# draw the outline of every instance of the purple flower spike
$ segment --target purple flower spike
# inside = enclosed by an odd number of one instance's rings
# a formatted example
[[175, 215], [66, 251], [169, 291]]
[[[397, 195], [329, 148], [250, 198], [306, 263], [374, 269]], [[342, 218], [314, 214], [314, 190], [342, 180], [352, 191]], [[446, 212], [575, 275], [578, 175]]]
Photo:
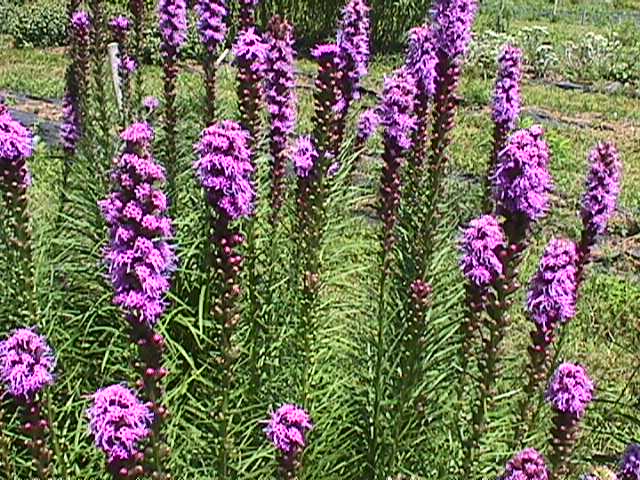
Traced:
[[148, 96], [143, 99], [143, 106], [147, 111], [147, 112], [151, 113], [158, 109], [160, 105], [159, 99], [153, 96]]
[[164, 170], [151, 155], [151, 142], [153, 138], [153, 129], [146, 123], [134, 123], [120, 135], [125, 144], [124, 152], [116, 159], [116, 167], [112, 174], [114, 189], [107, 199], [98, 203], [110, 230], [111, 241], [105, 252], [105, 259], [115, 294], [113, 302], [126, 312], [128, 321], [137, 324], [155, 325], [166, 309], [165, 295], [170, 289], [170, 277], [176, 262], [174, 251], [167, 240], [172, 238], [172, 220], [167, 216], [168, 204], [166, 196], [159, 186], [165, 179]]
[[550, 382], [545, 395], [545, 400], [550, 404], [552, 408], [558, 412], [573, 418], [580, 419], [584, 414], [588, 406], [592, 401], [595, 388], [593, 381], [590, 379], [586, 371], [582, 366], [570, 363], [564, 363], [559, 366]]
[[266, 63], [268, 52], [268, 46], [264, 41], [262, 37], [254, 27], [252, 27], [239, 33], [235, 43], [232, 48], [232, 52], [236, 58], [236, 63], [246, 65], [251, 72], [257, 75], [261, 78], [264, 74], [266, 67]]
[[475, 287], [482, 288], [489, 286], [503, 273], [503, 264], [500, 258], [500, 251], [506, 247], [506, 239], [503, 231], [497, 219], [489, 214], [470, 221], [469, 227], [463, 233], [461, 241], [461, 248], [462, 256], [460, 263], [463, 274]]
[[438, 47], [449, 59], [454, 60], [459, 59], [467, 53], [471, 39], [473, 23], [478, 9], [477, 0], [437, 0], [432, 14], [435, 31], [435, 36]]
[[187, 6], [185, 0], [159, 0], [158, 8], [158, 12], [161, 41], [161, 51], [163, 56], [175, 59], [187, 38]]
[[619, 466], [618, 475], [620, 480], [640, 480], [640, 444], [630, 444], [627, 448], [622, 458]]
[[494, 121], [499, 127], [505, 131], [512, 131], [517, 125], [521, 109], [521, 98], [520, 85], [522, 78], [522, 67], [523, 55], [521, 49], [511, 46], [506, 46], [499, 58], [499, 69], [494, 90], [492, 109], [492, 117]]
[[519, 453], [507, 463], [504, 474], [498, 480], [549, 480], [550, 473], [541, 454], [533, 448], [527, 448]]
[[293, 166], [298, 177], [306, 178], [315, 167], [319, 158], [319, 155], [312, 138], [309, 136], [301, 136], [297, 141], [293, 150], [292, 157]]
[[44, 337], [37, 334], [34, 330], [24, 328], [13, 331], [10, 337], [0, 343], [0, 380], [9, 394], [15, 398], [23, 401], [32, 402], [37, 394], [41, 392], [46, 386], [53, 384], [54, 380], [53, 373], [56, 362], [52, 350], [47, 343]]
[[417, 120], [415, 112], [417, 90], [415, 80], [406, 68], [401, 68], [385, 79], [380, 110], [381, 125], [383, 126], [385, 134], [385, 140], [390, 148], [399, 153], [412, 147], [413, 141], [412, 137], [417, 127]]
[[420, 98], [429, 99], [434, 97], [436, 89], [436, 81], [437, 77], [436, 70], [437, 59], [434, 29], [430, 26], [420, 26], [412, 29], [409, 34], [409, 45], [406, 63], [407, 67], [416, 80]]
[[215, 54], [220, 46], [224, 42], [227, 32], [226, 18], [228, 13], [226, 4], [226, 0], [199, 0], [196, 4], [195, 9], [199, 17], [197, 25], [201, 40], [209, 54]]
[[266, 436], [276, 449], [286, 455], [291, 455], [303, 449], [306, 445], [306, 433], [313, 428], [309, 415], [304, 409], [291, 404], [284, 404], [273, 413], [265, 429]]
[[74, 153], [81, 135], [79, 113], [74, 100], [69, 94], [66, 94], [63, 99], [63, 117], [64, 119], [60, 131], [60, 141], [64, 151], [70, 154]]
[[240, 10], [239, 16], [242, 29], [247, 29], [255, 25], [255, 10], [261, 0], [239, 0]]
[[11, 163], [29, 158], [33, 152], [33, 139], [30, 131], [12, 118], [7, 109], [0, 114], [0, 167], [9, 167]]
[[370, 56], [370, 8], [367, 0], [350, 0], [343, 10], [338, 32], [337, 43], [345, 68], [344, 73], [345, 88], [344, 92], [347, 102], [359, 98], [359, 90], [361, 79], [367, 75]]
[[251, 157], [251, 152], [248, 144], [250, 135], [238, 123], [228, 120], [214, 124], [203, 131], [200, 141], [195, 147], [199, 158], [193, 163], [202, 186], [206, 193], [208, 203], [219, 211], [221, 217], [233, 220], [252, 215], [254, 206], [255, 192], [251, 177], [254, 169], [250, 161]]
[[357, 138], [360, 143], [365, 143], [373, 136], [380, 126], [381, 120], [377, 108], [370, 108], [363, 112], [360, 116], [357, 129]]
[[527, 304], [527, 309], [531, 318], [537, 325], [540, 330], [545, 332], [551, 330], [559, 323], [566, 323], [576, 315], [577, 286], [578, 280], [577, 276], [579, 259], [577, 247], [573, 241], [562, 239], [555, 239], [550, 241], [540, 261], [539, 268], [533, 279], [528, 293]]
[[97, 445], [106, 455], [109, 463], [132, 460], [140, 450], [139, 445], [151, 432], [150, 427], [153, 417], [152, 412], [137, 397], [134, 392], [122, 385], [114, 385], [98, 390], [92, 397], [92, 404], [87, 413], [91, 432]]
[[615, 212], [619, 193], [622, 173], [622, 164], [618, 151], [613, 143], [599, 143], [591, 152], [589, 156], [590, 170], [587, 177], [585, 191], [582, 201], [581, 215], [586, 233], [595, 242], [595, 236], [605, 234], [608, 222]]
[[124, 40], [129, 32], [131, 28], [131, 22], [127, 17], [123, 16], [118, 16], [109, 21], [109, 27], [113, 33], [117, 41], [120, 42]]
[[89, 15], [86, 11], [78, 10], [72, 14], [71, 22], [71, 26], [74, 31], [74, 36], [79, 37], [88, 38], [89, 34], [91, 30], [92, 26], [91, 20]]
[[507, 145], [499, 154], [495, 173], [492, 179], [493, 189], [497, 204], [497, 212], [509, 219], [517, 217], [524, 217], [525, 222], [534, 222], [542, 218], [549, 209], [549, 193], [552, 188], [552, 180], [549, 170], [550, 153], [549, 148], [543, 137], [543, 128], [537, 125], [529, 128], [517, 131], [509, 139]]

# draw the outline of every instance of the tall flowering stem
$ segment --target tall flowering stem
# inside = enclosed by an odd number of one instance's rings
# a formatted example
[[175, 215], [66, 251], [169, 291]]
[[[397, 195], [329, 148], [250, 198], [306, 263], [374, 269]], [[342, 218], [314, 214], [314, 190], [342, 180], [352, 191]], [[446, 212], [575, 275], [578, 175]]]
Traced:
[[526, 310], [535, 328], [530, 332], [531, 344], [528, 348], [529, 362], [527, 369], [527, 382], [524, 396], [521, 403], [521, 420], [520, 427], [516, 429], [516, 441], [523, 437], [533, 425], [535, 417], [532, 400], [546, 380], [552, 357], [552, 346], [557, 328], [571, 320], [576, 315], [577, 289], [579, 256], [576, 244], [572, 241], [563, 239], [554, 239], [549, 242], [540, 261], [538, 270], [533, 278], [528, 292]]
[[110, 228], [110, 243], [105, 252], [105, 258], [115, 293], [113, 302], [122, 309], [131, 328], [132, 341], [138, 346], [139, 358], [136, 365], [142, 378], [138, 383], [153, 415], [150, 427], [150, 453], [144, 457], [145, 470], [160, 480], [165, 480], [169, 478], [163, 467], [163, 461], [168, 452], [163, 442], [161, 430], [167, 415], [166, 407], [162, 405], [163, 389], [161, 381], [168, 373], [161, 363], [165, 340], [153, 329], [167, 308], [165, 297], [170, 288], [170, 278], [176, 262], [174, 251], [169, 241], [172, 237], [172, 221], [167, 215], [167, 198], [160, 187], [165, 180], [164, 170], [153, 158], [151, 148], [154, 132], [147, 123], [134, 123], [122, 132], [121, 138], [125, 143], [123, 151], [115, 161], [115, 168], [112, 174], [113, 189], [108, 198], [99, 203], [106, 221]]
[[621, 185], [622, 173], [622, 164], [619, 153], [615, 145], [609, 142], [605, 142], [597, 145], [589, 154], [589, 171], [586, 179], [580, 214], [582, 219], [583, 227], [579, 249], [580, 259], [578, 281], [582, 282], [584, 269], [589, 260], [592, 248], [596, 243], [599, 236], [604, 235], [607, 230], [608, 223], [616, 210]]
[[342, 16], [340, 20], [336, 43], [338, 48], [342, 66], [342, 74], [340, 79], [341, 97], [340, 102], [335, 106], [338, 119], [334, 126], [334, 156], [337, 157], [344, 138], [347, 116], [353, 102], [361, 97], [361, 81], [368, 73], [370, 58], [371, 28], [370, 13], [371, 9], [368, 0], [349, 0], [342, 11]]
[[372, 475], [377, 472], [382, 461], [381, 435], [382, 431], [381, 410], [385, 394], [384, 361], [386, 350], [387, 281], [391, 274], [391, 265], [397, 237], [396, 231], [401, 191], [401, 171], [405, 161], [405, 156], [412, 146], [417, 120], [415, 116], [415, 105], [416, 89], [415, 80], [406, 68], [401, 68], [385, 80], [380, 116], [383, 129], [384, 143], [383, 163], [378, 210], [382, 225], [380, 258], [379, 262], [380, 274], [377, 293], [378, 297], [377, 327], [375, 343], [374, 376], [374, 396], [371, 408], [370, 431], [371, 435], [368, 441], [368, 466]]
[[260, 129], [260, 108], [262, 104], [264, 91], [262, 83], [264, 78], [266, 65], [268, 47], [262, 36], [255, 27], [240, 31], [232, 50], [235, 57], [235, 61], [238, 71], [238, 84], [237, 88], [242, 127], [249, 132], [251, 145], [257, 142]]
[[15, 325], [23, 322], [23, 312], [34, 323], [36, 319], [36, 309], [33, 264], [31, 218], [29, 208], [29, 188], [31, 184], [31, 176], [27, 162], [33, 153], [33, 138], [31, 133], [12, 117], [4, 105], [0, 103], [0, 192], [4, 206], [1, 213], [0, 222], [2, 222], [2, 239], [7, 242], [15, 256], [13, 260], [15, 279], [14, 285], [6, 285], [15, 298], [16, 314]]
[[111, 385], [97, 391], [92, 397], [92, 402], [87, 414], [91, 434], [97, 447], [105, 453], [107, 464], [107, 470], [116, 480], [134, 479], [142, 477], [145, 473], [142, 443], [152, 435], [151, 425], [154, 417], [153, 413], [133, 391], [122, 385]]
[[508, 45], [502, 52], [498, 60], [499, 68], [494, 89], [492, 104], [492, 117], [494, 125], [493, 147], [485, 182], [484, 210], [489, 212], [492, 208], [491, 183], [491, 177], [495, 168], [500, 151], [505, 147], [509, 134], [516, 128], [519, 118], [522, 104], [520, 83], [522, 79], [523, 72], [522, 68], [523, 56], [522, 52], [519, 48]]
[[195, 8], [198, 15], [198, 21], [197, 26], [202, 44], [205, 48], [203, 61], [204, 77], [204, 81], [206, 94], [205, 99], [205, 123], [208, 124], [215, 120], [216, 80], [216, 55], [227, 34], [226, 18], [228, 13], [226, 0], [199, 0], [196, 4]]
[[122, 122], [125, 127], [128, 123], [132, 107], [131, 102], [131, 78], [138, 67], [138, 60], [132, 56], [130, 35], [132, 26], [132, 22], [126, 16], [117, 16], [109, 21], [109, 25], [113, 39], [118, 45], [118, 69], [122, 98]]
[[306, 435], [313, 427], [309, 415], [303, 408], [290, 404], [284, 404], [273, 413], [264, 430], [267, 438], [276, 449], [279, 466], [278, 472], [281, 480], [298, 480], [302, 467], [302, 458], [306, 444]]
[[[128, 7], [129, 12], [132, 22], [132, 37], [130, 43], [130, 49], [132, 57], [142, 64], [144, 56], [144, 30], [147, 11], [146, 8], [145, 0], [129, 0]], [[136, 75], [132, 84], [132, 92], [131, 96], [133, 105], [137, 108], [141, 104], [142, 98], [142, 82], [143, 80], [141, 75]]]
[[290, 138], [294, 130], [297, 116], [297, 96], [295, 91], [296, 81], [294, 70], [295, 66], [294, 33], [292, 25], [276, 15], [270, 22], [266, 41], [268, 48], [266, 60], [265, 85], [265, 99], [270, 118], [270, 149], [272, 158], [271, 175], [271, 196], [272, 224], [277, 222], [279, 212], [284, 200], [286, 166], [288, 158], [287, 153]]
[[237, 221], [252, 216], [254, 207], [255, 191], [251, 178], [254, 168], [251, 163], [250, 136], [237, 122], [225, 121], [215, 124], [204, 130], [195, 148], [199, 158], [193, 164], [211, 210], [211, 243], [215, 249], [210, 260], [210, 267], [215, 278], [217, 289], [211, 292], [213, 296], [210, 313], [220, 328], [220, 358], [217, 363], [220, 367], [222, 402], [217, 409], [219, 426], [218, 471], [223, 478], [229, 478], [230, 472], [229, 458], [233, 448], [232, 440], [229, 434], [229, 427], [233, 421], [229, 403], [229, 397], [235, 381], [235, 362], [237, 357], [234, 335], [240, 320], [239, 304], [241, 292], [240, 277], [244, 259], [237, 249], [245, 242], [236, 225]]
[[175, 185], [177, 172], [176, 127], [177, 120], [176, 99], [176, 83], [179, 70], [178, 65], [179, 53], [187, 38], [187, 9], [186, 0], [160, 0], [158, 4], [158, 12], [161, 41], [160, 48], [163, 60], [162, 65], [164, 75], [163, 79], [164, 89], [164, 120], [163, 124], [165, 136], [166, 147], [164, 164], [167, 170], [168, 190], [175, 193]]
[[44, 338], [31, 329], [22, 328], [13, 331], [9, 337], [0, 343], [0, 381], [4, 390], [11, 396], [21, 409], [23, 425], [23, 431], [29, 438], [28, 446], [33, 457], [38, 479], [43, 480], [51, 478], [53, 473], [53, 466], [51, 462], [54, 452], [48, 447], [47, 440], [49, 435], [50, 423], [42, 412], [46, 412], [46, 403], [43, 397], [43, 390], [54, 383], [55, 358], [52, 350]]
[[246, 30], [250, 28], [255, 27], [256, 19], [256, 9], [261, 0], [239, 0], [240, 9], [239, 13], [239, 17], [240, 25], [242, 30]]
[[545, 394], [545, 399], [555, 414], [553, 420], [553, 427], [551, 433], [552, 454], [550, 459], [552, 466], [552, 479], [563, 479], [568, 477], [572, 470], [571, 461], [571, 456], [579, 434], [579, 424], [593, 398], [595, 387], [593, 382], [589, 377], [584, 367], [570, 363], [564, 363], [559, 366], [551, 380]]

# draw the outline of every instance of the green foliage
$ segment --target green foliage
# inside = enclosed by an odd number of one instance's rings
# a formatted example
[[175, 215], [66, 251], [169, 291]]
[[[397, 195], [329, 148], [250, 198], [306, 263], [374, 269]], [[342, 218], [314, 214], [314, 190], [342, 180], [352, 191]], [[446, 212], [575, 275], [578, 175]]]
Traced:
[[67, 18], [66, 10], [63, 3], [57, 0], [39, 0], [35, 2], [13, 7], [6, 12], [7, 16], [2, 15], [3, 21], [8, 26], [7, 31], [13, 38], [16, 46], [20, 48], [27, 47], [52, 47], [64, 45], [66, 40]]

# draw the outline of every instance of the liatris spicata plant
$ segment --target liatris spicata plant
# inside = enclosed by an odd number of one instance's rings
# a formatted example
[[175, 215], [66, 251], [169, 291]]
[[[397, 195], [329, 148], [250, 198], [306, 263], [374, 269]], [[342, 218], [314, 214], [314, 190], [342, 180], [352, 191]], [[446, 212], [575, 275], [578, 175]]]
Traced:
[[549, 193], [552, 188], [552, 179], [549, 171], [550, 153], [549, 148], [544, 138], [544, 132], [541, 126], [535, 125], [529, 128], [517, 131], [508, 139], [506, 147], [500, 152], [495, 171], [492, 177], [493, 194], [495, 198], [497, 214], [505, 217], [504, 229], [511, 245], [520, 245], [525, 238], [532, 224], [544, 217], [549, 208]]
[[485, 190], [484, 207], [486, 212], [491, 209], [491, 178], [500, 152], [505, 146], [508, 136], [517, 126], [520, 114], [522, 101], [520, 87], [523, 73], [522, 69], [523, 55], [521, 49], [507, 44], [498, 59], [499, 67], [493, 94], [492, 107], [492, 117], [494, 124], [493, 149], [488, 168], [485, 183]]
[[582, 198], [581, 213], [583, 228], [579, 247], [580, 259], [580, 282], [582, 278], [582, 272], [586, 263], [588, 263], [591, 250], [597, 241], [597, 237], [606, 233], [608, 223], [615, 212], [620, 191], [622, 172], [622, 164], [619, 153], [614, 144], [606, 142], [597, 145], [589, 154], [589, 171], [585, 184], [585, 191]]
[[208, 124], [214, 121], [215, 117], [216, 85], [216, 55], [219, 49], [220, 45], [224, 42], [227, 32], [226, 18], [228, 13], [226, 0], [198, 0], [195, 6], [198, 17], [197, 27], [199, 32], [201, 42], [205, 48], [203, 60], [204, 78], [205, 89], [206, 93], [205, 98], [205, 122]]
[[256, 143], [260, 128], [259, 112], [263, 99], [263, 93], [262, 82], [264, 78], [268, 48], [262, 36], [254, 26], [240, 32], [232, 49], [238, 71], [238, 88], [237, 86], [242, 127], [249, 132], [251, 145]]
[[159, 479], [165, 479], [167, 474], [163, 473], [162, 458], [166, 452], [161, 440], [161, 427], [167, 415], [166, 408], [161, 404], [163, 389], [160, 380], [168, 374], [162, 363], [164, 339], [152, 329], [167, 308], [165, 296], [170, 288], [170, 277], [176, 263], [174, 251], [169, 241], [172, 237], [172, 221], [167, 215], [167, 198], [159, 186], [165, 179], [163, 168], [152, 157], [151, 148], [154, 132], [147, 123], [135, 123], [122, 132], [121, 139], [126, 143], [123, 152], [116, 160], [112, 178], [114, 189], [107, 199], [100, 202], [100, 206], [110, 230], [111, 241], [105, 252], [105, 257], [115, 294], [113, 302], [125, 311], [125, 317], [132, 329], [132, 340], [139, 348], [139, 361], [135, 363], [141, 374], [140, 385], [153, 413], [151, 428], [152, 458], [146, 458], [147, 469]]
[[619, 480], [640, 480], [640, 444], [630, 444], [627, 448], [619, 464], [618, 473]]
[[430, 113], [436, 90], [436, 69], [437, 61], [434, 28], [426, 25], [413, 28], [409, 33], [409, 42], [406, 60], [406, 65], [416, 80], [417, 92], [417, 104], [416, 109], [418, 120], [418, 124], [414, 154], [411, 159], [416, 166], [421, 166], [425, 159], [429, 133], [431, 125]]
[[295, 91], [296, 83], [294, 71], [295, 64], [294, 33], [292, 25], [275, 15], [270, 22], [269, 31], [266, 37], [267, 49], [265, 79], [265, 96], [266, 104], [270, 117], [270, 149], [272, 158], [271, 175], [271, 197], [272, 223], [276, 222], [278, 214], [284, 200], [284, 196], [287, 153], [290, 138], [294, 130], [297, 116], [297, 96]]
[[552, 477], [559, 479], [565, 478], [571, 471], [570, 461], [572, 452], [578, 437], [579, 424], [593, 398], [595, 387], [593, 382], [589, 377], [586, 371], [582, 366], [570, 363], [563, 363], [557, 369], [550, 381], [544, 398], [554, 411], [554, 426], [551, 433], [552, 453], [551, 459], [552, 469]]
[[367, 0], [350, 0], [342, 11], [342, 15], [337, 36], [337, 43], [344, 68], [342, 82], [345, 116], [352, 101], [360, 97], [361, 80], [367, 75], [370, 58], [370, 37], [371, 33], [370, 16], [370, 8]]
[[246, 241], [235, 224], [237, 220], [251, 216], [254, 210], [255, 189], [251, 178], [255, 168], [251, 164], [250, 134], [237, 123], [227, 120], [213, 125], [204, 130], [195, 148], [198, 158], [193, 165], [205, 194], [205, 199], [213, 211], [210, 217], [212, 234], [211, 243], [214, 249], [209, 267], [215, 279], [217, 288], [210, 293], [214, 297], [210, 303], [210, 315], [220, 328], [219, 348], [221, 356], [218, 363], [220, 370], [221, 403], [218, 408], [219, 414], [216, 418], [219, 423], [218, 471], [222, 478], [229, 478], [229, 458], [233, 450], [233, 440], [228, 433], [234, 419], [229, 409], [229, 397], [235, 381], [235, 361], [237, 357], [234, 335], [240, 320], [239, 305], [242, 290], [239, 281], [244, 259], [237, 249]]
[[160, 48], [163, 60], [162, 64], [164, 75], [164, 129], [166, 145], [164, 164], [167, 170], [168, 189], [171, 193], [175, 192], [175, 184], [177, 172], [176, 127], [177, 119], [176, 104], [176, 82], [179, 71], [177, 63], [180, 51], [187, 38], [187, 9], [186, 0], [159, 0], [158, 7], [159, 26], [161, 39]]
[[386, 352], [387, 293], [386, 288], [390, 274], [394, 248], [397, 236], [396, 228], [400, 203], [401, 185], [401, 170], [404, 164], [406, 154], [413, 144], [413, 134], [416, 128], [415, 105], [416, 88], [415, 80], [406, 68], [401, 68], [385, 79], [380, 110], [381, 124], [383, 129], [384, 147], [382, 175], [379, 195], [380, 197], [378, 210], [382, 222], [380, 260], [380, 276], [377, 288], [378, 299], [377, 326], [374, 351], [374, 383], [375, 393], [371, 407], [371, 414], [369, 430], [371, 433], [368, 439], [368, 466], [374, 473], [382, 461], [381, 456], [381, 408], [385, 393], [385, 382], [383, 373], [384, 359]]
[[43, 414], [46, 410], [42, 396], [43, 390], [54, 382], [55, 357], [45, 338], [38, 334], [32, 329], [22, 328], [13, 331], [9, 337], [0, 343], [0, 381], [5, 390], [16, 402], [21, 407], [23, 420], [23, 430], [30, 438], [28, 445], [34, 460], [38, 479], [42, 480], [50, 478], [52, 473], [51, 460], [54, 452], [46, 445], [47, 435], [50, 427], [49, 422]]
[[436, 187], [430, 198], [435, 200], [439, 193], [440, 177], [447, 159], [445, 152], [450, 142], [449, 134], [454, 125], [454, 118], [459, 100], [456, 93], [461, 74], [462, 61], [469, 47], [471, 39], [471, 31], [478, 8], [476, 0], [436, 0], [433, 11], [433, 40], [437, 54], [436, 75], [436, 84], [434, 114], [431, 139], [431, 149], [430, 166], [432, 170], [431, 177], [432, 188]]
[[540, 261], [538, 269], [531, 282], [527, 297], [526, 311], [535, 328], [530, 334], [532, 344], [528, 347], [529, 363], [527, 369], [528, 379], [522, 404], [521, 416], [522, 424], [517, 436], [528, 431], [533, 421], [532, 401], [541, 385], [545, 382], [552, 357], [551, 347], [554, 340], [555, 331], [559, 326], [568, 322], [576, 315], [576, 308], [578, 284], [578, 269], [579, 257], [575, 242], [564, 239], [553, 239], [548, 244]]
[[246, 30], [250, 28], [255, 27], [255, 12], [260, 0], [239, 0], [240, 8], [239, 13], [239, 17], [241, 29]]
[[112, 385], [98, 390], [92, 397], [92, 403], [87, 413], [91, 433], [95, 441], [97, 447], [105, 453], [107, 460], [107, 469], [114, 479], [140, 478], [145, 472], [142, 464], [144, 456], [141, 443], [151, 435], [151, 424], [153, 420], [153, 413], [136, 395], [132, 390], [122, 385]]
[[505, 471], [502, 476], [498, 477], [498, 480], [549, 480], [550, 474], [543, 457], [539, 452], [531, 448], [527, 448], [519, 453], [508, 462], [506, 466]]
[[292, 404], [284, 404], [273, 413], [264, 430], [267, 438], [278, 451], [279, 473], [282, 480], [297, 480], [302, 467], [302, 457], [306, 444], [306, 435], [313, 427], [309, 415], [304, 409]]
[[137, 61], [131, 54], [129, 35], [132, 27], [131, 21], [126, 16], [118, 16], [109, 21], [109, 27], [116, 43], [118, 43], [118, 68], [122, 97], [122, 117], [124, 126], [128, 123], [131, 95], [130, 87], [131, 83], [131, 77], [138, 67]]
[[[132, 39], [130, 44], [131, 55], [140, 62], [142, 62], [144, 46], [144, 31], [146, 12], [145, 0], [129, 0], [129, 11], [132, 22]], [[141, 104], [142, 90], [142, 75], [137, 75], [132, 86], [132, 104], [137, 107]]]
[[32, 178], [26, 160], [33, 155], [33, 138], [31, 132], [14, 119], [4, 105], [0, 104], [0, 194], [5, 205], [0, 212], [1, 237], [11, 246], [10, 252], [16, 256], [12, 259], [12, 274], [16, 275], [15, 282], [4, 286], [15, 298], [16, 314], [21, 321], [13, 324], [24, 323], [23, 312], [24, 307], [31, 322], [35, 321], [36, 309], [34, 293], [31, 230], [28, 193]]
[[374, 107], [366, 110], [361, 114], [358, 120], [357, 131], [357, 150], [361, 148], [375, 134], [379, 127], [381, 122], [380, 114], [378, 109]]

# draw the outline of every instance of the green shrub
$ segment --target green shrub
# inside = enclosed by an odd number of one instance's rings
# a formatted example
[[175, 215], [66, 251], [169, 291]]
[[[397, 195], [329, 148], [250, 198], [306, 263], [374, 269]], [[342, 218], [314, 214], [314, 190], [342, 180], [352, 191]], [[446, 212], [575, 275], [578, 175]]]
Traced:
[[51, 0], [40, 0], [34, 3], [27, 3], [21, 6], [16, 6], [9, 9], [9, 15], [6, 22], [8, 33], [13, 36], [15, 46], [19, 48], [28, 47], [51, 47], [64, 45], [66, 38], [66, 29], [67, 19], [66, 10], [63, 2]]

